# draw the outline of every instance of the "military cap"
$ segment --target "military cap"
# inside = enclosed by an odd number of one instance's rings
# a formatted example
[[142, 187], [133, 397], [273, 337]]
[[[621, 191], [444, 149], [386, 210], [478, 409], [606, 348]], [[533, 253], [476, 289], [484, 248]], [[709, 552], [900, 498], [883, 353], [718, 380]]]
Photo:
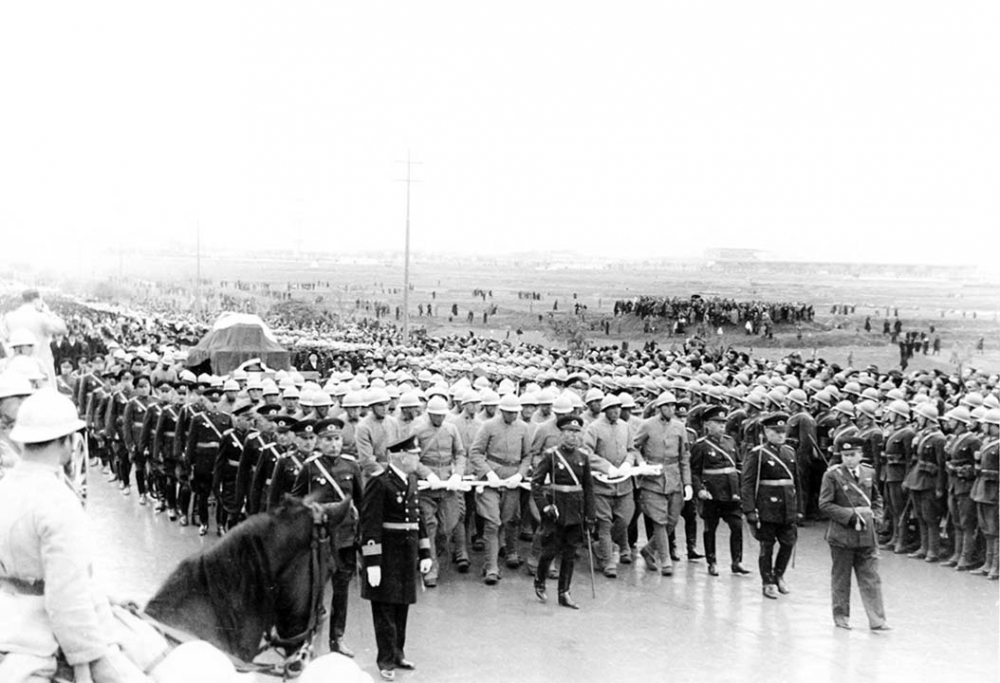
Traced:
[[264, 404], [257, 408], [256, 412], [261, 415], [269, 418], [275, 416], [281, 410], [281, 406], [272, 404]]
[[564, 430], [581, 431], [583, 427], [583, 422], [581, 418], [571, 415], [564, 415], [557, 418], [556, 423], [557, 429]]
[[761, 425], [766, 428], [777, 429], [783, 429], [787, 423], [788, 415], [782, 412], [774, 412], [763, 417], [760, 421]]
[[236, 401], [231, 412], [235, 416], [241, 415], [250, 411], [254, 407], [255, 403], [248, 400], [242, 399]]
[[344, 422], [339, 418], [333, 417], [321, 420], [315, 423], [314, 429], [317, 436], [331, 436], [339, 433], [344, 427]]
[[420, 449], [415, 436], [412, 435], [397, 441], [387, 446], [387, 453], [394, 453], [419, 452]]
[[726, 409], [722, 406], [713, 406], [705, 410], [702, 417], [705, 422], [714, 420], [725, 421], [726, 417]]
[[311, 419], [305, 419], [300, 421], [299, 421], [292, 427], [292, 431], [298, 436], [302, 436], [307, 437], [315, 434], [315, 429], [316, 421]]
[[276, 432], [287, 432], [292, 431], [299, 421], [297, 419], [288, 415], [276, 415], [273, 420], [276, 426]]
[[861, 451], [864, 444], [864, 439], [857, 436], [848, 436], [838, 440], [836, 445], [837, 451], [841, 453], [849, 453]]

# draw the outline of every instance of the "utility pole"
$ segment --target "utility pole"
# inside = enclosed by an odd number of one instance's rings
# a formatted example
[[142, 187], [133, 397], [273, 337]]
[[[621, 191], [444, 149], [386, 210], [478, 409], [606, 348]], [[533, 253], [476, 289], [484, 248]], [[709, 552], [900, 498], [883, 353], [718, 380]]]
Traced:
[[410, 233], [410, 187], [411, 183], [420, 181], [413, 180], [411, 176], [411, 165], [420, 165], [421, 162], [412, 162], [410, 158], [410, 153], [408, 149], [407, 159], [405, 162], [397, 161], [397, 163], [405, 163], [407, 166], [407, 176], [405, 180], [397, 180], [406, 183], [406, 212], [405, 235], [404, 264], [403, 320], [403, 342], [408, 344], [409, 338], [409, 292], [410, 288], [409, 275]]
[[200, 238], [200, 222], [196, 222], [196, 281], [195, 285], [196, 305], [196, 313], [199, 318], [203, 315], [201, 293], [201, 261]]

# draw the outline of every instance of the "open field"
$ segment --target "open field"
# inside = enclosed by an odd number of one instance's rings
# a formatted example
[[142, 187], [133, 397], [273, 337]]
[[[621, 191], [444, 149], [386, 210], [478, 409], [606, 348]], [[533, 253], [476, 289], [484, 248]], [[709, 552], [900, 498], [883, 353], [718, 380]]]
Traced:
[[[797, 349], [805, 358], [815, 353], [829, 361], [857, 367], [873, 363], [884, 369], [899, 365], [899, 350], [881, 333], [883, 320], [898, 313], [904, 330], [928, 331], [932, 324], [941, 339], [941, 355], [916, 355], [909, 367], [954, 370], [956, 360], [995, 372], [1000, 370], [1000, 284], [977, 278], [920, 278], [890, 273], [865, 277], [844, 275], [833, 269], [804, 274], [798, 267], [784, 273], [780, 264], [748, 273], [694, 264], [671, 264], [660, 269], [632, 267], [541, 267], [541, 261], [457, 258], [451, 260], [415, 258], [411, 263], [410, 323], [433, 334], [469, 333], [513, 340], [520, 328], [525, 342], [565, 345], [565, 336], [557, 333], [554, 326], [582, 328], [593, 347], [627, 342], [634, 347], [652, 339], [665, 348], [684, 339], [667, 335], [667, 324], [655, 322], [649, 332], [635, 316], [612, 317], [614, 301], [641, 295], [723, 297], [744, 300], [803, 302], [815, 306], [815, 320], [798, 331], [793, 326], [779, 326], [771, 340], [748, 335], [735, 326], [725, 328], [720, 338], [713, 329], [703, 331], [716, 342], [772, 358]], [[219, 282], [271, 283], [271, 290], [287, 291], [289, 283], [321, 282], [313, 291], [292, 290], [292, 299], [348, 317], [374, 317], [374, 313], [356, 307], [357, 301], [388, 304], [392, 322], [396, 307], [402, 305], [402, 266], [399, 259], [336, 261], [247, 257], [202, 258], [203, 289], [210, 309], [224, 303], [213, 295], [223, 295], [263, 313], [276, 301], [256, 293], [220, 287]], [[109, 271], [127, 284], [139, 280], [177, 283], [188, 287], [188, 295], [176, 297], [181, 308], [193, 303], [194, 262], [133, 254], [120, 262], [92, 265], [90, 273], [77, 273], [89, 280]], [[853, 305], [853, 315], [831, 315], [833, 304]], [[433, 306], [434, 316], [417, 316], [418, 306]], [[540, 293], [540, 300], [519, 299], [520, 291]], [[581, 316], [573, 316], [574, 303], [587, 306]], [[974, 350], [978, 338], [984, 337], [984, 354]], [[862, 327], [870, 315], [873, 332], [867, 334]], [[482, 313], [497, 308], [484, 325]], [[610, 318], [608, 335], [599, 325]], [[486, 297], [472, 295], [475, 289], [486, 290]], [[448, 320], [454, 304], [460, 314]], [[686, 334], [694, 334], [697, 327], [689, 325]]]

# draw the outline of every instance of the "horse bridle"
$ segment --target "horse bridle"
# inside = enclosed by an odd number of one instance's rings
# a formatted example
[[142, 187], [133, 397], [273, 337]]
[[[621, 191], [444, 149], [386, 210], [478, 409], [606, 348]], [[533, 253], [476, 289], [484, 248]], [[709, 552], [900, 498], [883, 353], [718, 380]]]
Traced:
[[[325, 582], [326, 578], [323, 571], [323, 546], [329, 543], [326, 511], [321, 504], [314, 502], [306, 503], [312, 513], [312, 523], [310, 545], [310, 580], [309, 613], [305, 628], [300, 632], [292, 636], [282, 636], [275, 625], [264, 637], [267, 644], [265, 650], [281, 648], [287, 650], [301, 643], [293, 654], [287, 657], [283, 667], [283, 678], [292, 678], [297, 677], [313, 655], [313, 642], [320, 627], [322, 618], [325, 613], [323, 602]], [[253, 671], [264, 672], [258, 665], [253, 665]]]

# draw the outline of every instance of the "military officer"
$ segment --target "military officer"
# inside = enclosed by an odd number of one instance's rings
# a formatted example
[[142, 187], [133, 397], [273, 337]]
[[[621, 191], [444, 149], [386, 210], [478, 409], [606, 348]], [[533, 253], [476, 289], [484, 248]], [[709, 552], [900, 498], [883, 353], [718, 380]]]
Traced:
[[938, 410], [927, 400], [915, 408], [916, 420], [918, 431], [915, 441], [912, 465], [903, 482], [903, 488], [909, 490], [920, 531], [920, 547], [907, 556], [916, 559], [923, 559], [929, 562], [937, 562], [940, 558], [940, 543], [939, 526], [946, 504], [945, 437], [939, 427]]
[[431, 569], [430, 543], [419, 507], [417, 477], [415, 473], [419, 463], [420, 449], [414, 436], [387, 445], [388, 467], [369, 480], [364, 492], [360, 515], [360, 543], [365, 572], [362, 582], [362, 597], [371, 602], [377, 649], [377, 663], [382, 680], [394, 680], [396, 669], [413, 670], [416, 664], [405, 658], [404, 650], [409, 606], [416, 603], [418, 572], [425, 574]]
[[261, 453], [275, 438], [275, 424], [273, 420], [280, 412], [280, 406], [266, 403], [253, 410], [255, 423], [255, 429], [251, 431], [244, 444], [244, 449], [237, 472], [236, 487], [236, 500], [242, 515], [246, 516], [251, 514], [248, 509], [247, 502], [258, 463], [261, 457]]
[[703, 424], [706, 434], [695, 442], [691, 452], [691, 468], [693, 487], [701, 504], [701, 514], [705, 522], [703, 535], [709, 575], [718, 576], [716, 545], [716, 530], [720, 520], [724, 520], [729, 528], [731, 571], [738, 575], [751, 573], [742, 564], [743, 539], [742, 534], [742, 516], [740, 502], [740, 463], [735, 442], [725, 434], [726, 414], [723, 406], [711, 406], [702, 412]]
[[387, 458], [386, 445], [399, 440], [400, 428], [397, 420], [388, 414], [390, 398], [385, 389], [375, 388], [370, 391], [367, 402], [370, 412], [358, 425], [355, 432], [355, 440], [358, 458], [363, 474], [367, 477], [376, 475], [383, 468]]
[[176, 520], [179, 513], [177, 461], [174, 455], [174, 446], [179, 412], [185, 404], [191, 387], [186, 383], [180, 381], [172, 391], [170, 402], [160, 410], [154, 429], [152, 451], [153, 466], [159, 477], [162, 500], [167, 510], [168, 518], [172, 521]]
[[987, 576], [990, 580], [997, 580], [1000, 575], [1000, 550], [997, 545], [1000, 531], [998, 484], [1000, 477], [1000, 409], [994, 408], [988, 410], [983, 419], [985, 431], [983, 442], [976, 456], [976, 478], [969, 496], [976, 503], [979, 527], [986, 540], [986, 561], [982, 567], [973, 573]]
[[244, 455], [246, 444], [252, 433], [251, 429], [254, 404], [248, 400], [240, 398], [228, 407], [233, 426], [223, 432], [221, 443], [214, 465], [212, 480], [212, 490], [216, 496], [217, 504], [216, 512], [217, 532], [220, 536], [237, 524], [241, 520], [242, 504], [237, 495], [237, 477], [240, 463]]
[[958, 406], [947, 413], [945, 417], [950, 436], [946, 443], [946, 458], [945, 467], [948, 479], [948, 508], [954, 530], [955, 547], [952, 556], [943, 562], [943, 566], [954, 567], [959, 571], [967, 571], [973, 567], [972, 558], [975, 548], [977, 521], [976, 506], [969, 496], [975, 479], [974, 457], [981, 445], [978, 435], [970, 431], [971, 416], [966, 406]]
[[294, 435], [294, 447], [283, 452], [276, 459], [266, 497], [266, 510], [276, 509], [286, 493], [290, 493], [294, 485], [295, 481], [305, 462], [314, 452], [316, 444], [315, 426], [316, 422], [310, 418], [294, 422], [291, 429]]
[[570, 591], [576, 553], [585, 533], [590, 533], [595, 523], [595, 501], [588, 454], [581, 449], [583, 421], [580, 417], [565, 415], [557, 418], [556, 425], [560, 431], [559, 444], [543, 451], [535, 466], [532, 478], [532, 494], [541, 515], [542, 550], [535, 576], [534, 584], [536, 596], [543, 602], [547, 599], [545, 584], [551, 562], [558, 555], [560, 559], [558, 586], [558, 603], [572, 609], [580, 609], [572, 598]]
[[223, 440], [223, 433], [233, 425], [230, 416], [216, 409], [221, 393], [221, 385], [213, 384], [204, 389], [202, 396], [203, 410], [193, 416], [187, 434], [187, 444], [185, 450], [185, 457], [189, 470], [191, 489], [199, 520], [199, 535], [207, 535], [209, 527], [209, 498], [212, 493], [213, 475], [216, 462]]
[[156, 512], [162, 512], [166, 506], [165, 488], [162, 473], [162, 465], [155, 447], [155, 428], [164, 409], [169, 406], [174, 390], [171, 382], [164, 380], [159, 380], [155, 385], [156, 401], [150, 404], [143, 417], [142, 425], [136, 448], [143, 453], [148, 455], [148, 485], [151, 495], [158, 501], [155, 508]]
[[910, 413], [910, 406], [904, 400], [894, 400], [888, 406], [886, 414], [890, 421], [884, 449], [885, 462], [881, 472], [883, 479], [885, 496], [886, 517], [891, 525], [891, 535], [886, 541], [886, 547], [893, 548], [895, 553], [903, 554], [905, 550], [905, 520], [901, 519], [906, 506], [906, 494], [901, 487], [905, 477], [907, 464], [910, 460], [915, 433], [909, 423]]
[[830, 518], [826, 538], [830, 546], [832, 561], [831, 586], [833, 618], [836, 627], [849, 630], [851, 579], [852, 569], [855, 573], [871, 631], [885, 631], [890, 629], [885, 616], [877, 559], [876, 530], [883, 512], [882, 501], [876, 482], [874, 469], [863, 462], [864, 438], [854, 435], [839, 439], [836, 443], [840, 464], [833, 466], [824, 473], [820, 494], [820, 508]]
[[273, 417], [275, 428], [274, 442], [267, 443], [261, 448], [248, 492], [245, 505], [247, 515], [253, 515], [267, 510], [267, 498], [273, 478], [275, 467], [279, 459], [285, 458], [289, 450], [294, 450], [294, 432], [292, 431], [298, 420], [285, 414], [279, 414]]
[[[777, 599], [779, 593], [786, 594], [790, 592], [783, 578], [797, 540], [797, 522], [800, 518], [797, 500], [797, 473], [793, 450], [785, 444], [786, 413], [775, 412], [764, 416], [759, 420], [764, 431], [765, 443], [751, 450], [742, 468], [740, 498], [747, 521], [760, 544], [759, 567], [761, 574], [763, 595], [770, 599]], [[777, 557], [772, 557], [775, 543], [779, 545]]]
[[124, 485], [128, 485], [129, 477], [128, 470], [134, 469], [140, 505], [147, 504], [147, 443], [141, 438], [146, 415], [152, 404], [150, 380], [148, 376], [140, 376], [135, 379], [134, 386], [135, 394], [127, 401], [122, 418], [122, 431], [124, 451], [123, 456], [129, 463], [122, 480]]
[[350, 511], [331, 533], [334, 566], [332, 580], [332, 593], [330, 613], [329, 646], [331, 651], [353, 658], [354, 652], [343, 643], [348, 609], [349, 583], [353, 576], [356, 563], [356, 537], [358, 512], [354, 504], [362, 499], [361, 471], [356, 460], [341, 453], [343, 443], [342, 434], [344, 422], [339, 418], [328, 418], [315, 423], [317, 451], [306, 460], [291, 489], [291, 495], [301, 497], [311, 494], [318, 503], [338, 502], [349, 499], [354, 502]]

